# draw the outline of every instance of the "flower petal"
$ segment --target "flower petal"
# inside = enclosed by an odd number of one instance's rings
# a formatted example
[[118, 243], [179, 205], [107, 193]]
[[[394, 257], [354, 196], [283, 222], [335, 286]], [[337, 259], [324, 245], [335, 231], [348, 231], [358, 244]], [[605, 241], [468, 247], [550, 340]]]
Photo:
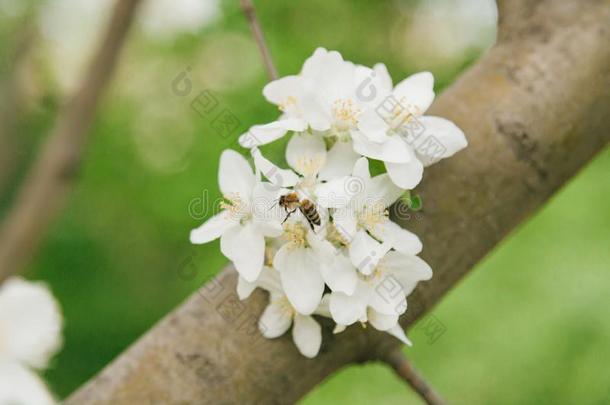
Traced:
[[398, 314], [393, 314], [389, 315], [387, 314], [383, 314], [371, 308], [368, 311], [368, 320], [375, 329], [382, 331], [386, 331], [392, 328], [398, 324]]
[[255, 282], [250, 282], [246, 280], [242, 277], [238, 276], [237, 286], [236, 288], [237, 294], [240, 300], [244, 300], [248, 298], [256, 288], [257, 286]]
[[398, 200], [401, 197], [405, 190], [395, 185], [387, 173], [385, 173], [380, 175], [373, 177], [367, 185], [367, 189], [366, 191], [368, 199], [374, 202], [381, 202], [384, 207], [388, 207]]
[[258, 278], [253, 282], [249, 282], [240, 276], [238, 277], [237, 288], [238, 297], [243, 300], [249, 297], [257, 286], [274, 294], [283, 294], [278, 271], [268, 266], [264, 266]]
[[383, 262], [388, 274], [395, 278], [401, 285], [406, 295], [410, 294], [416, 286], [418, 282], [431, 279], [432, 275], [432, 269], [426, 262], [417, 256], [399, 253], [401, 252], [391, 251], [384, 257]]
[[293, 187], [299, 180], [299, 176], [290, 169], [281, 169], [263, 156], [258, 148], [253, 148], [251, 151], [254, 161], [256, 169], [261, 172], [263, 176], [269, 180], [274, 185], [278, 187]]
[[357, 229], [357, 222], [354, 210], [350, 207], [346, 207], [344, 208], [336, 209], [333, 214], [333, 224], [335, 228], [342, 238], [349, 244], [355, 236]]
[[248, 131], [239, 137], [239, 143], [242, 147], [249, 148], [267, 144], [281, 138], [289, 131], [302, 131], [307, 128], [307, 124], [302, 118], [285, 118], [266, 124], [252, 126]]
[[451, 156], [460, 150], [466, 147], [468, 143], [462, 130], [449, 120], [440, 117], [430, 116], [419, 117], [419, 122], [423, 125], [424, 131], [417, 139], [414, 145], [415, 150], [419, 156], [424, 157], [426, 165], [427, 166], [440, 160]]
[[337, 178], [346, 176], [351, 174], [353, 167], [359, 156], [359, 155], [354, 152], [352, 143], [350, 142], [337, 141], [329, 151], [326, 159], [326, 163], [319, 173], [318, 178], [321, 180], [326, 181]]
[[281, 224], [285, 216], [283, 210], [279, 205], [278, 201], [280, 195], [284, 190], [270, 183], [264, 182], [255, 185], [252, 195], [251, 212], [253, 221], [258, 231], [268, 237], [276, 237], [282, 234], [283, 230]]
[[318, 307], [314, 312], [314, 314], [329, 318], [333, 317], [331, 316], [329, 307], [330, 303], [330, 294], [328, 293], [323, 296], [321, 301]]
[[397, 163], [385, 162], [385, 167], [390, 178], [395, 185], [401, 188], [411, 190], [421, 181], [423, 174], [423, 164], [414, 156], [408, 163]]
[[376, 143], [381, 143], [385, 141], [388, 136], [387, 133], [390, 127], [386, 121], [373, 109], [365, 109], [358, 118], [358, 130], [370, 141]]
[[286, 159], [289, 165], [297, 172], [305, 176], [313, 176], [319, 173], [326, 162], [326, 146], [321, 136], [307, 133], [298, 133], [293, 135], [288, 144], [286, 150]]
[[377, 312], [387, 315], [400, 315], [406, 311], [407, 307], [406, 297], [399, 281], [390, 274], [384, 272], [381, 277], [379, 277], [371, 283], [372, 292], [370, 295], [368, 305]]
[[352, 176], [362, 179], [363, 182], [368, 185], [368, 183], [371, 179], [369, 168], [369, 160], [365, 157], [360, 157], [354, 164], [352, 171]]
[[425, 112], [433, 101], [435, 96], [433, 88], [434, 84], [434, 76], [429, 72], [421, 72], [411, 75], [402, 81], [395, 86], [393, 94], [397, 99], [405, 108], [416, 107], [420, 115]]
[[256, 180], [255, 174], [246, 159], [236, 151], [228, 149], [222, 152], [220, 159], [219, 172], [218, 176], [220, 189], [224, 196], [228, 196], [237, 194], [243, 199], [249, 200]]
[[318, 204], [326, 208], [341, 208], [347, 206], [355, 194], [364, 187], [360, 179], [350, 176], [344, 176], [344, 177], [331, 180], [327, 182], [319, 184], [315, 187], [315, 192]]
[[268, 101], [276, 105], [281, 106], [285, 105], [292, 100], [296, 101], [303, 95], [303, 81], [301, 77], [296, 75], [289, 75], [270, 82], [263, 88], [263, 95]]
[[354, 142], [354, 150], [358, 153], [369, 158], [381, 160], [385, 162], [403, 163], [407, 163], [411, 158], [412, 153], [409, 152], [409, 148], [405, 142], [400, 137], [395, 135], [386, 137], [383, 142], [374, 142], [370, 140], [359, 131], [351, 131], [351, 135]]
[[383, 93], [388, 93], [392, 91], [392, 79], [389, 73], [385, 64], [381, 63], [376, 63], [373, 67], [375, 74], [380, 86]]
[[296, 314], [294, 320], [294, 326], [292, 332], [293, 340], [300, 353], [309, 358], [315, 357], [318, 353], [321, 347], [322, 339], [321, 327], [312, 317], [299, 314]]
[[315, 87], [315, 92], [322, 101], [327, 105], [339, 99], [345, 99], [351, 97], [354, 91], [355, 67], [351, 62], [344, 61], [340, 53], [336, 51], [328, 51], [323, 48], [317, 48], [311, 57], [306, 60], [301, 71], [301, 76], [312, 81]]
[[342, 292], [350, 295], [354, 293], [358, 280], [357, 272], [348, 257], [342, 254], [336, 254], [331, 262], [320, 262], [320, 272], [325, 282], [333, 292]]
[[293, 307], [300, 313], [306, 315], [313, 313], [320, 303], [324, 290], [324, 281], [318, 270], [318, 263], [309, 251], [309, 249], [301, 248], [295, 248], [286, 244], [276, 254], [274, 260], [275, 267], [279, 270], [281, 282], [284, 290]]
[[232, 261], [236, 269], [241, 276], [248, 281], [253, 282], [257, 279], [263, 267], [264, 262], [265, 246], [264, 236], [260, 233], [252, 222], [247, 222], [246, 224], [239, 226], [232, 227], [223, 234], [221, 238], [221, 252]]
[[375, 237], [390, 244], [393, 248], [402, 253], [406, 254], [415, 255], [421, 252], [423, 246], [419, 238], [413, 233], [401, 227], [397, 224], [386, 217], [384, 217], [381, 222], [377, 223], [375, 226], [368, 229]]
[[368, 301], [368, 289], [359, 289], [351, 296], [341, 292], [333, 292], [330, 297], [330, 312], [334, 321], [338, 324], [343, 325], [350, 325], [366, 317], [366, 308]]
[[0, 354], [0, 361], [15, 361], [37, 368], [44, 368], [50, 358], [59, 348], [62, 342], [60, 334], [62, 326], [62, 319], [59, 306], [49, 290], [43, 283], [28, 282], [18, 277], [13, 277], [6, 280], [0, 287], [0, 324], [2, 328], [2, 350]]
[[218, 238], [231, 227], [238, 225], [238, 221], [227, 211], [223, 211], [209, 219], [200, 226], [190, 232], [190, 242], [194, 244], [202, 244], [207, 243]]
[[39, 405], [53, 405], [58, 403], [52, 396], [42, 380], [37, 374], [18, 362], [0, 362], [0, 404], [16, 404]]
[[269, 305], [265, 309], [259, 319], [259, 329], [264, 337], [269, 339], [276, 338], [284, 334], [289, 328], [292, 323], [293, 312], [288, 303], [286, 302], [282, 303], [282, 297], [273, 299], [273, 296]]
[[409, 346], [412, 346], [412, 342], [408, 339], [404, 331], [400, 325], [396, 325], [385, 332], [393, 336], [398, 339], [405, 344]]
[[371, 274], [380, 260], [391, 247], [388, 243], [381, 244], [374, 239], [363, 230], [359, 230], [349, 245], [349, 253], [351, 262], [355, 265], [362, 274], [367, 275]]

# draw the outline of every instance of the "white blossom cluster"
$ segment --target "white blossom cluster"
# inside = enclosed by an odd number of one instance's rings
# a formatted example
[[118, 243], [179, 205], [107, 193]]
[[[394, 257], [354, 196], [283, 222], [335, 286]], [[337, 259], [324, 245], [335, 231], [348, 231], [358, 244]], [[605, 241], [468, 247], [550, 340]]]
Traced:
[[16, 276], [5, 281], [0, 287], [0, 404], [50, 405], [57, 403], [36, 371], [45, 369], [49, 360], [61, 346], [62, 341], [61, 337], [62, 319], [59, 306], [46, 286], [40, 283], [28, 282]]
[[[278, 106], [282, 113], [277, 121], [253, 127], [240, 138], [240, 144], [250, 149], [254, 170], [243, 156], [232, 150], [225, 150], [220, 158], [219, 184], [225, 200], [221, 211], [190, 234], [191, 243], [200, 244], [220, 238], [221, 251], [233, 264], [239, 274], [238, 295], [243, 300], [257, 287], [268, 290], [270, 301], [259, 321], [260, 332], [267, 338], [281, 337], [293, 324], [292, 337], [299, 351], [307, 357], [316, 357], [321, 345], [321, 327], [312, 315], [332, 318], [336, 324], [335, 332], [341, 332], [349, 325], [359, 322], [387, 332], [408, 344], [408, 340], [397, 321], [407, 308], [406, 298], [420, 281], [432, 278], [431, 267], [418, 257], [423, 247], [418, 237], [389, 219], [388, 207], [421, 180], [424, 167], [450, 156], [467, 145], [464, 134], [457, 126], [443, 118], [423, 115], [434, 99], [432, 74], [425, 72], [412, 75], [394, 86], [385, 66], [380, 63], [371, 68], [345, 61], [338, 52], [319, 48], [305, 62], [300, 74], [281, 78], [266, 85], [263, 92], [267, 100]], [[290, 168], [280, 168], [262, 155], [259, 146], [276, 140], [291, 132], [291, 137], [287, 145], [285, 159]], [[371, 177], [368, 159], [383, 161], [387, 173]]]

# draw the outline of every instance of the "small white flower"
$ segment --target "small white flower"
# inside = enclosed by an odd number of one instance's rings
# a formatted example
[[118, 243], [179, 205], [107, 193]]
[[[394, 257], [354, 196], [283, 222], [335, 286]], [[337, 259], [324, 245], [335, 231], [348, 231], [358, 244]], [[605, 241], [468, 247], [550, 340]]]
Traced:
[[356, 127], [361, 109], [356, 93], [357, 84], [356, 68], [354, 64], [343, 60], [342, 56], [337, 51], [329, 51], [319, 47], [305, 62], [299, 75], [287, 76], [274, 81], [265, 86], [263, 93], [267, 100], [279, 107], [283, 114], [278, 121], [269, 124], [254, 126], [239, 139], [242, 146], [249, 147], [266, 144], [282, 137], [288, 131], [303, 131], [308, 128], [317, 131], [327, 131], [326, 136], [349, 137], [349, 131]]
[[14, 277], [5, 281], [0, 288], [0, 362], [13, 361], [38, 369], [44, 368], [52, 355], [58, 350], [62, 343], [60, 334], [62, 323], [59, 307], [47, 287], [38, 283], [31, 283], [16, 277]]
[[[389, 244], [389, 246], [405, 254], [417, 254], [422, 250], [422, 245], [418, 237], [400, 226], [389, 219], [387, 208], [399, 198], [403, 190], [394, 185], [387, 174], [371, 177], [369, 170], [367, 158], [360, 158], [354, 166], [352, 176], [359, 181], [359, 191], [346, 207], [334, 210], [333, 215], [333, 222], [338, 232], [346, 239], [354, 265], [359, 266], [365, 258], [374, 248], [377, 243], [369, 234], [380, 240]], [[377, 256], [377, 260], [382, 257]]]
[[46, 386], [39, 376], [28, 368], [16, 362], [0, 362], [0, 404], [52, 405], [57, 403], [49, 392]]
[[0, 404], [16, 403], [43, 405], [56, 403], [42, 381], [32, 369], [42, 369], [46, 367], [49, 360], [62, 344], [61, 335], [62, 319], [58, 304], [45, 286], [39, 283], [30, 283], [16, 276], [5, 281], [0, 287]]
[[[240, 277], [238, 284], [238, 292], [241, 299], [247, 298], [256, 287], [260, 287], [269, 292], [269, 303], [259, 319], [259, 328], [264, 337], [271, 339], [281, 336], [293, 325], [292, 333], [293, 341], [300, 352], [306, 357], [313, 358], [318, 354], [322, 340], [321, 328], [317, 321], [310, 315], [303, 315], [296, 311], [281, 286], [279, 273], [275, 269], [265, 266], [258, 279], [253, 284]], [[328, 305], [326, 300], [315, 309], [314, 313], [329, 317]]]
[[450, 156], [467, 146], [467, 141], [462, 131], [453, 123], [443, 118], [423, 115], [434, 99], [433, 85], [434, 81], [432, 74], [428, 72], [417, 73], [403, 80], [392, 89], [391, 85], [392, 81], [384, 65], [379, 64], [373, 70], [369, 69], [369, 74], [376, 77], [375, 86], [377, 105], [370, 105], [360, 118], [358, 129], [351, 132], [355, 150], [363, 156], [384, 161], [389, 176], [396, 185], [405, 189], [412, 189], [420, 182], [424, 167]]
[[350, 174], [358, 155], [353, 152], [351, 142], [337, 141], [327, 152], [325, 143], [322, 137], [316, 134], [304, 133], [296, 133], [291, 137], [286, 150], [286, 161], [294, 171], [287, 169], [281, 169], [262, 156], [258, 148], [251, 149], [257, 169], [271, 182], [278, 187], [291, 187], [303, 198], [308, 198], [324, 208], [336, 208], [345, 206], [349, 203], [354, 193], [347, 187], [354, 179]]
[[398, 324], [398, 317], [407, 310], [407, 304], [406, 297], [411, 293], [419, 281], [431, 279], [432, 270], [423, 260], [414, 255], [408, 255], [395, 251], [389, 251], [379, 262], [371, 273], [367, 275], [359, 273], [358, 282], [353, 294], [348, 294], [335, 291], [331, 293], [329, 305], [330, 313], [337, 324], [345, 326], [358, 322], [370, 322], [377, 330], [398, 332], [395, 328]]
[[[310, 230], [309, 226], [300, 219], [287, 221], [284, 227], [284, 233], [282, 237], [285, 242], [279, 249], [273, 259], [273, 264], [279, 273], [282, 287], [288, 299], [292, 305], [300, 314], [308, 315], [314, 312], [319, 305], [323, 295], [326, 281], [342, 290], [351, 291], [355, 288], [356, 277], [353, 267], [349, 262], [336, 262], [335, 248], [329, 242]], [[331, 264], [343, 264], [332, 272], [328, 271]]]
[[195, 244], [206, 243], [221, 237], [221, 252], [233, 262], [239, 274], [251, 282], [257, 278], [263, 266], [265, 249], [265, 236], [271, 237], [278, 236], [282, 233], [281, 222], [279, 215], [274, 215], [274, 211], [270, 209], [272, 205], [277, 199], [277, 189], [269, 183], [260, 183], [245, 158], [235, 151], [227, 150], [221, 154], [219, 173], [219, 185], [226, 202], [221, 205], [225, 209], [211, 218], [198, 228], [191, 231], [190, 238], [191, 242]]
[[[333, 318], [337, 324], [335, 334], [356, 322], [369, 323], [374, 327], [410, 344], [397, 319], [406, 311], [408, 296], [419, 281], [429, 279], [432, 274], [430, 267], [416, 255], [423, 249], [418, 237], [389, 219], [388, 207], [405, 192], [419, 184], [425, 166], [452, 155], [467, 145], [463, 132], [447, 119], [423, 115], [434, 99], [433, 78], [428, 71], [412, 75], [394, 87], [384, 64], [377, 64], [372, 69], [345, 61], [338, 52], [319, 48], [305, 62], [300, 73], [271, 82], [262, 91], [266, 98], [283, 112], [277, 121], [253, 127], [238, 139], [241, 145], [250, 149], [256, 170], [254, 174], [245, 160], [234, 153], [227, 156], [228, 165], [221, 162], [220, 179], [221, 189], [229, 202], [226, 206], [228, 213], [218, 214], [190, 235], [193, 243], [204, 243], [221, 235], [221, 250], [233, 261], [240, 274], [237, 290], [241, 299], [246, 298], [258, 285], [271, 293], [271, 301], [260, 320], [261, 331], [268, 338], [280, 336], [294, 323], [293, 340], [303, 354], [311, 358], [318, 353], [321, 342], [320, 326], [310, 315], [315, 314]], [[284, 220], [278, 232], [279, 220], [260, 221], [251, 209], [260, 184], [265, 184], [267, 204], [274, 202], [284, 212], [278, 216]], [[289, 131], [294, 132], [287, 145], [285, 158], [289, 168], [281, 168], [263, 156], [258, 147], [283, 137]], [[368, 158], [383, 161], [388, 172], [371, 178]], [[270, 183], [259, 183], [263, 175]]]

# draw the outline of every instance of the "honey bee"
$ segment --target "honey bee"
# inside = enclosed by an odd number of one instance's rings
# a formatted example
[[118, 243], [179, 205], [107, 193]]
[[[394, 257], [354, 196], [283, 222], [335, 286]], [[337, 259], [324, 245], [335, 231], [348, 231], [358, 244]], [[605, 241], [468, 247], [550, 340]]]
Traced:
[[280, 196], [279, 201], [280, 207], [283, 207], [288, 214], [282, 223], [286, 222], [291, 215], [298, 209], [299, 209], [308, 222], [312, 230], [314, 230], [314, 225], [321, 225], [321, 222], [319, 214], [316, 209], [314, 203], [307, 199], [300, 200], [296, 192], [292, 192], [288, 194]]

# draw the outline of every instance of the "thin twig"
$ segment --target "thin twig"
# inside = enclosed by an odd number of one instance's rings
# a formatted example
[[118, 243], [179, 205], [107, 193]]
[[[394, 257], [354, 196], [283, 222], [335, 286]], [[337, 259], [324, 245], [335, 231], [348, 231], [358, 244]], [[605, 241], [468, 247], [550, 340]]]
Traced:
[[26, 98], [24, 86], [19, 77], [26, 64], [32, 62], [28, 60], [35, 38], [35, 32], [33, 20], [35, 16], [29, 13], [21, 21], [21, 27], [16, 34], [16, 41], [10, 55], [7, 69], [3, 77], [0, 77], [0, 201], [4, 198], [4, 193], [10, 182], [12, 176], [21, 162], [24, 158], [23, 154], [18, 153], [24, 137], [15, 136], [18, 124], [26, 110]]
[[397, 375], [411, 386], [428, 405], [445, 405], [446, 403], [432, 387], [427, 383], [423, 377], [413, 366], [407, 359], [399, 348], [391, 351], [381, 359], [386, 363], [393, 368]]
[[74, 182], [75, 175], [79, 167], [88, 132], [99, 100], [115, 68], [118, 57], [140, 0], [117, 0], [109, 25], [98, 50], [92, 59], [79, 88], [60, 113], [55, 125], [17, 196], [12, 209], [8, 214], [0, 229], [0, 282], [19, 271], [29, 261], [46, 230], [63, 204]]
[[275, 80], [278, 78], [278, 74], [273, 62], [272, 58], [266, 43], [265, 38], [256, 14], [255, 8], [251, 0], [240, 0], [241, 8], [249, 22], [254, 38], [257, 43], [266, 68], [267, 74], [270, 80]]

